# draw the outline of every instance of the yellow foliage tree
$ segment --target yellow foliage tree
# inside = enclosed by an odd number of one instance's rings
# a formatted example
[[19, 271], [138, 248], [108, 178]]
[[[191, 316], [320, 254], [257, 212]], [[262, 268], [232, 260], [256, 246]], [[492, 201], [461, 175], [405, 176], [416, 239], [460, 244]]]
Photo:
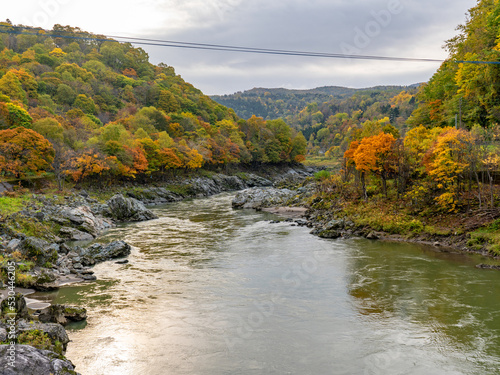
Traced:
[[470, 133], [464, 130], [460, 130], [453, 128], [449, 128], [438, 137], [434, 146], [430, 151], [429, 157], [425, 162], [426, 168], [430, 177], [436, 182], [438, 188], [444, 192], [435, 199], [441, 207], [441, 208], [450, 212], [454, 212], [457, 208], [459, 185], [464, 176], [463, 175], [464, 171], [469, 167], [468, 158], [469, 146], [472, 142], [472, 138]]

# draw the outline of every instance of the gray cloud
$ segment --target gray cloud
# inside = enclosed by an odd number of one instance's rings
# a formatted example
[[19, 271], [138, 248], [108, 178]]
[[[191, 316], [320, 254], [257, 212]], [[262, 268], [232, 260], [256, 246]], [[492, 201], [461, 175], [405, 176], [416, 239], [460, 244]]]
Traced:
[[[153, 31], [150, 36], [163, 39], [267, 48], [286, 49], [337, 53], [346, 52], [346, 46], [352, 46], [355, 53], [370, 55], [445, 58], [447, 54], [441, 48], [445, 40], [455, 35], [455, 27], [464, 21], [467, 10], [476, 4], [475, 0], [427, 0], [417, 1], [399, 0], [356, 0], [352, 1], [336, 0], [276, 0], [272, 2], [261, 0], [189, 0], [183, 1], [172, 0], [164, 2], [157, 2], [158, 10], [168, 13], [174, 9], [182, 16], [183, 23], [174, 23]], [[372, 61], [347, 61], [327, 59], [281, 56], [254, 55], [241, 53], [215, 52], [153, 48], [148, 50], [154, 62], [163, 61], [174, 66], [183, 77], [209, 94], [229, 93], [258, 86], [307, 88], [325, 85], [342, 85], [361, 87], [377, 84], [408, 84], [429, 79], [440, 64], [404, 63], [392, 63]], [[359, 34], [363, 34], [368, 37], [364, 39]], [[398, 12], [390, 12], [396, 7]]]
[[[441, 48], [445, 41], [455, 35], [455, 27], [464, 21], [467, 9], [475, 5], [476, 0], [248, 0], [133, 0], [111, 1], [89, 0], [82, 2], [67, 0], [26, 0], [22, 2], [7, 2], [3, 8], [4, 16], [12, 18], [13, 22], [49, 27], [55, 23], [68, 24], [97, 33], [145, 37], [181, 41], [307, 51], [407, 57], [446, 58], [446, 52]], [[152, 47], [144, 46], [154, 63], [164, 62], [173, 66], [185, 79], [209, 94], [229, 93], [249, 89], [256, 86], [306, 88], [328, 85], [344, 85], [354, 87], [363, 87], [378, 84], [408, 84], [429, 79], [440, 64], [394, 63], [375, 61], [341, 60], [284, 56], [276, 56]]]

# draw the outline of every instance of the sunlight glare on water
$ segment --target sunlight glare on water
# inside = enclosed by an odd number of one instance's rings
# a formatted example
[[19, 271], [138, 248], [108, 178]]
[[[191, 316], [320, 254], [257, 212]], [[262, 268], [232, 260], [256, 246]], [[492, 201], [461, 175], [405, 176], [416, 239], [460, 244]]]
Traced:
[[153, 209], [160, 219], [116, 227], [105, 236], [105, 240], [122, 239], [134, 246], [129, 264], [123, 265], [107, 262], [94, 267], [98, 281], [92, 284], [64, 288], [57, 295], [56, 302], [82, 305], [88, 308], [88, 323], [85, 329], [71, 331], [67, 355], [83, 375], [250, 374], [408, 374], [416, 375], [495, 374], [500, 373], [500, 272], [475, 269], [473, 261], [466, 257], [440, 254], [422, 246], [355, 239], [347, 240], [324, 240], [310, 235], [308, 229], [292, 226], [288, 223], [268, 224], [275, 216], [266, 213], [231, 209], [231, 194], [170, 204]]

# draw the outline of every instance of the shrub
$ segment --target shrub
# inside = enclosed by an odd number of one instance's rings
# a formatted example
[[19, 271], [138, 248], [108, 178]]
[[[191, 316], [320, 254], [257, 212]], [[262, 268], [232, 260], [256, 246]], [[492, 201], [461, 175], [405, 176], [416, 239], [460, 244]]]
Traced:
[[315, 173], [314, 176], [317, 181], [320, 181], [328, 179], [330, 176], [331, 175], [329, 171], [325, 170], [321, 170], [321, 171]]
[[36, 329], [34, 330], [26, 331], [20, 334], [18, 338], [18, 343], [25, 345], [30, 345], [38, 349], [45, 350], [51, 350], [53, 346], [51, 341], [47, 334], [42, 331]]

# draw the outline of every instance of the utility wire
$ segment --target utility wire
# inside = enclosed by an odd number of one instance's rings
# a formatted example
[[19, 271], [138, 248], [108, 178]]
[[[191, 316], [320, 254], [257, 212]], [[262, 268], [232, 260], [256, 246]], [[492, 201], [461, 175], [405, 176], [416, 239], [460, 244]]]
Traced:
[[[418, 58], [396, 57], [369, 55], [354, 55], [306, 51], [271, 49], [214, 44], [199, 43], [165, 40], [131, 37], [108, 35], [110, 36], [102, 35], [106, 38], [83, 36], [52, 34], [53, 33], [35, 34], [25, 32], [26, 28], [15, 26], [0, 25], [0, 27], [7, 28], [12, 30], [0, 30], [1, 33], [20, 35], [33, 35], [58, 38], [85, 40], [100, 42], [121, 42], [110, 38], [121, 39], [122, 41], [140, 45], [180, 48], [188, 49], [251, 53], [258, 54], [281, 55], [292, 56], [315, 57], [345, 59], [372, 60], [388, 61], [407, 62], [437, 62], [442, 63], [444, 60], [426, 58]], [[457, 63], [490, 64], [500, 64], [498, 61], [451, 61]], [[11, 29], [21, 29], [21, 31], [15, 31]], [[37, 31], [43, 29], [33, 29]]]
[[[394, 57], [363, 55], [352, 55], [303, 51], [296, 51], [272, 49], [267, 49], [248, 47], [243, 47], [184, 42], [155, 40], [151, 39], [138, 38], [115, 36], [108, 36], [110, 37], [123, 39], [123, 42], [128, 42], [141, 45], [168, 47], [191, 49], [208, 50], [263, 54], [278, 55], [296, 56], [313, 57], [335, 58], [352, 59], [375, 60], [394, 61], [421, 62], [443, 62], [443, 60], [414, 58]], [[96, 41], [101, 42], [120, 42], [115, 40], [102, 38], [78, 36], [74, 36], [55, 34], [37, 34], [27, 33], [20, 31], [8, 31], [0, 30], [0, 33], [14, 34], [19, 35], [36, 35], [48, 37]]]

